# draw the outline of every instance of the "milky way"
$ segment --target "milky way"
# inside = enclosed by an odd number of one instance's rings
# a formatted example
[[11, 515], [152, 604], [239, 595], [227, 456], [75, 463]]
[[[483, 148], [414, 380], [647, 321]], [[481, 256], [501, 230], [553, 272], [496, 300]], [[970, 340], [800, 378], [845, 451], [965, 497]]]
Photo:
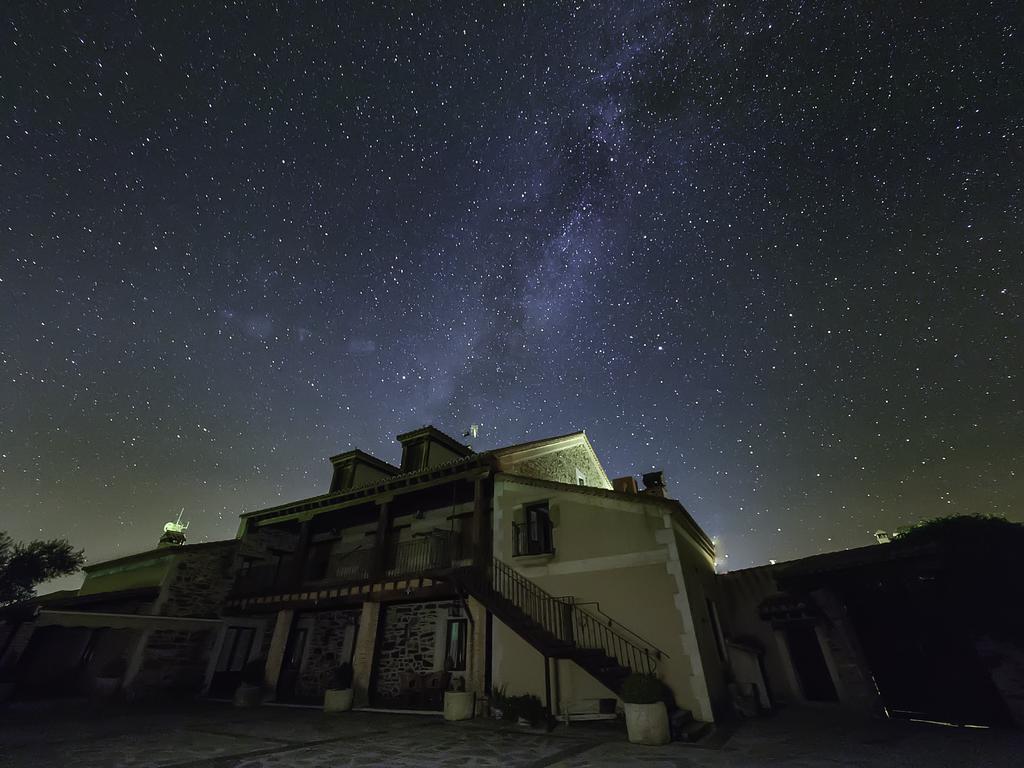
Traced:
[[396, 434], [430, 422], [458, 437], [470, 423], [481, 423], [480, 449], [584, 428], [612, 476], [663, 467], [670, 489], [718, 542], [724, 569], [873, 542], [872, 532], [955, 511], [1023, 515], [1022, 311], [1022, 81], [1019, 22], [1013, 4], [745, 3], [484, 4], [488, 11], [440, 3], [254, 7], [177, 3], [18, 4], [3, 10], [0, 43], [0, 516], [15, 537], [68, 535], [93, 561], [146, 548], [183, 506], [192, 541], [233, 536], [240, 512], [326, 491], [330, 474], [325, 457], [354, 446], [397, 461]]

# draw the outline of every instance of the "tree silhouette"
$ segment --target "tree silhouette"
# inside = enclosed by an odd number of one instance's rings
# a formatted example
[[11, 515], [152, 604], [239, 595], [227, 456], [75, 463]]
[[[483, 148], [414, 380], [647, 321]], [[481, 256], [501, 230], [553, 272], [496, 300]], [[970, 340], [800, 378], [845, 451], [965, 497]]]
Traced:
[[26, 543], [16, 543], [6, 531], [0, 531], [0, 607], [33, 597], [35, 586], [50, 579], [77, 571], [84, 563], [84, 554], [82, 550], [75, 551], [66, 539], [57, 539], [46, 541], [39, 540]]
[[1024, 524], [989, 515], [958, 515], [926, 520], [896, 535], [894, 544], [904, 546], [931, 544], [940, 546], [946, 554], [945, 589], [950, 602], [950, 610], [955, 612], [964, 629], [976, 636], [989, 634], [1024, 643], [1024, 577], [1021, 572], [1021, 564], [1024, 560]]

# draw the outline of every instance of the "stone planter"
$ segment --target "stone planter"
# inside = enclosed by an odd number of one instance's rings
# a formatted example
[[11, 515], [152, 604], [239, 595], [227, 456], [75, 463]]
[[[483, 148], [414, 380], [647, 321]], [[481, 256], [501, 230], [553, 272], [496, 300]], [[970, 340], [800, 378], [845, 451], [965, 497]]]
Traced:
[[475, 707], [475, 694], [472, 692], [463, 692], [447, 691], [444, 695], [444, 719], [450, 721], [458, 721], [472, 719], [474, 715]]
[[353, 688], [346, 689], [326, 689], [324, 696], [324, 712], [345, 712], [351, 710], [353, 703]]
[[624, 703], [624, 707], [629, 741], [634, 744], [653, 745], [664, 745], [671, 741], [667, 710], [663, 701], [647, 704]]
[[262, 704], [263, 694], [263, 690], [261, 686], [257, 686], [242, 684], [236, 690], [233, 699], [234, 706], [239, 707], [254, 707]]

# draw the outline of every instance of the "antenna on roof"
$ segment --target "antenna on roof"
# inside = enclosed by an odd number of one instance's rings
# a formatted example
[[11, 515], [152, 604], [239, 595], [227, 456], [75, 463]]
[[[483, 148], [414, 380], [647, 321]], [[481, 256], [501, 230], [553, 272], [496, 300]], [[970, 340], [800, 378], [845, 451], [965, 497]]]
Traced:
[[166, 523], [163, 528], [164, 532], [169, 532], [182, 533], [189, 527], [189, 523], [182, 524], [181, 521], [184, 510], [184, 507], [182, 507], [176, 520], [176, 521]]
[[180, 511], [176, 521], [166, 523], [163, 527], [163, 533], [159, 540], [158, 546], [162, 547], [169, 546], [179, 546], [185, 544], [185, 536], [184, 532], [189, 526], [188, 522], [182, 524], [181, 520], [184, 512], [184, 506]]
[[469, 437], [472, 439], [476, 439], [478, 436], [480, 425], [474, 423], [469, 426], [468, 430], [463, 433], [463, 437]]

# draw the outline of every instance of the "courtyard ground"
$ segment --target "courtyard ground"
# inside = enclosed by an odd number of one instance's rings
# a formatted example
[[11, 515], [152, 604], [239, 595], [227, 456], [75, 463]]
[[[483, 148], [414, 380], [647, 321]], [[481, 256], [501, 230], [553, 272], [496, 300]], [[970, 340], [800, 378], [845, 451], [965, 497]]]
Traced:
[[630, 765], [668, 767], [749, 768], [764, 766], [791, 768], [901, 767], [954, 768], [1024, 766], [1024, 732], [974, 731], [902, 722], [851, 720], [827, 711], [791, 710], [714, 733], [703, 745], [672, 744], [661, 748], [629, 745], [622, 730], [608, 725], [570, 724], [543, 735], [484, 721], [451, 724], [434, 717], [356, 712], [326, 715], [316, 710], [267, 706], [246, 711], [215, 703], [192, 704], [187, 707], [100, 709], [83, 702], [60, 707], [12, 708], [0, 711], [0, 767], [57, 766], [73, 768], [141, 767], [274, 768], [393, 766], [499, 766], [595, 768]]

